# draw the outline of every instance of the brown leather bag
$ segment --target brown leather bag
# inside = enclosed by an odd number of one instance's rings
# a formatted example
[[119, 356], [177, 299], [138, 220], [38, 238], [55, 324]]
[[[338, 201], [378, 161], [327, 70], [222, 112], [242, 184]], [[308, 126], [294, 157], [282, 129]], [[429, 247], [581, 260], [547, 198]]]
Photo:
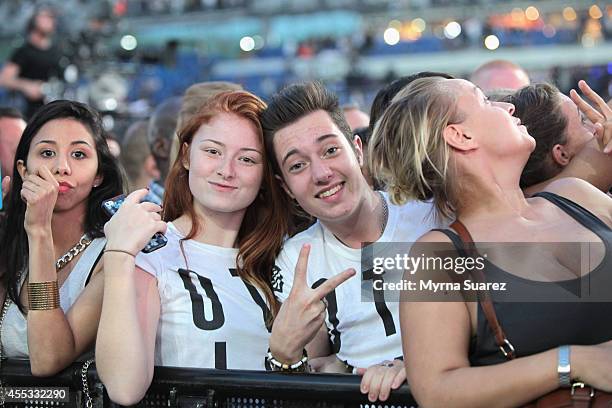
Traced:
[[[597, 390], [583, 383], [577, 382], [570, 388], [561, 388], [551, 392], [523, 406], [523, 408], [612, 408], [612, 393]], [[485, 296], [478, 300], [495, 338], [496, 343], [506, 358], [510, 360], [515, 358], [515, 349], [505, 335], [497, 318], [495, 310], [492, 302], [490, 296]], [[476, 249], [471, 235], [465, 226], [458, 219], [449, 226], [458, 233], [465, 247], [467, 253], [475, 253]], [[481, 271], [478, 271], [480, 276], [472, 276], [478, 280], [484, 282], [484, 276]]]

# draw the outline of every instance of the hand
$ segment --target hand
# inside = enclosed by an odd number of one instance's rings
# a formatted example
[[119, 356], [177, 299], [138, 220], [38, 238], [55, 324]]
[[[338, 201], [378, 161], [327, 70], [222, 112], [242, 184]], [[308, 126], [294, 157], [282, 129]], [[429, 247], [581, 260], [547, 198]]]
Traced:
[[31, 233], [38, 229], [50, 228], [53, 211], [58, 197], [59, 184], [49, 169], [45, 166], [42, 166], [38, 169], [36, 174], [27, 172], [23, 180], [22, 188], [20, 194], [22, 199], [27, 203], [24, 222], [24, 227], [27, 233]]
[[593, 91], [585, 81], [581, 80], [579, 86], [581, 90], [598, 109], [594, 108], [582, 98], [578, 94], [574, 89], [570, 90], [570, 97], [578, 107], [594, 125], [595, 129], [595, 137], [599, 144], [600, 148], [604, 153], [608, 154], [612, 153], [612, 108], [594, 91]]
[[25, 83], [24, 83], [21, 90], [26, 97], [30, 100], [37, 101], [42, 99], [44, 95], [43, 90], [43, 81], [33, 81], [29, 80]]
[[399, 388], [406, 380], [406, 374], [404, 362], [400, 360], [384, 361], [383, 363], [374, 365], [368, 368], [357, 368], [357, 374], [363, 375], [360, 389], [363, 394], [368, 394], [368, 398], [371, 403], [377, 400], [386, 401], [389, 396], [391, 390]]
[[3, 202], [9, 190], [10, 186], [10, 176], [5, 176], [2, 180], [1, 184], [2, 194]]
[[313, 338], [324, 322], [325, 318], [326, 305], [323, 300], [325, 296], [346, 280], [356, 274], [354, 269], [348, 269], [332, 277], [315, 289], [311, 289], [307, 283], [307, 268], [310, 245], [306, 244], [301, 249], [295, 270], [293, 285], [291, 291], [279, 310], [273, 325], [270, 341], [270, 349], [274, 357], [278, 360], [285, 363], [292, 363], [297, 361], [301, 358], [303, 349]]
[[127, 196], [119, 209], [104, 226], [104, 230], [107, 240], [106, 249], [118, 249], [126, 251], [136, 256], [137, 253], [144, 248], [147, 243], [156, 232], [166, 233], [167, 225], [160, 217], [161, 206], [148, 202], [141, 202], [148, 192], [145, 188], [133, 192]]
[[323, 357], [309, 358], [308, 362], [311, 372], [328, 373], [347, 373], [347, 365], [343, 362], [337, 358], [335, 354]]
[[608, 392], [612, 392], [612, 340], [597, 345], [589, 346], [572, 346], [570, 355], [571, 363], [572, 378], [578, 380], [595, 388]]

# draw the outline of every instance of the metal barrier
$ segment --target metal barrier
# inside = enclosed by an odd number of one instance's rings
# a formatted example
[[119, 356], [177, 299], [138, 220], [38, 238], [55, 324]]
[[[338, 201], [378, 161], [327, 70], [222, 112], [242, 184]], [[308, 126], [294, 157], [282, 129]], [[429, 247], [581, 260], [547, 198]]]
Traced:
[[[342, 374], [287, 374], [275, 372], [175, 368], [169, 367], [156, 367], [152, 384], [145, 397], [137, 406], [142, 407], [221, 408], [305, 408], [309, 407], [326, 408], [408, 408], [417, 406], [406, 384], [394, 391], [386, 402], [370, 403], [360, 391], [360, 377]], [[51, 378], [38, 378], [31, 375], [28, 360], [7, 360], [2, 362], [0, 377], [5, 387], [69, 387], [69, 402], [62, 403], [51, 401], [35, 401], [16, 403], [5, 402], [5, 407], [47, 408], [52, 407], [76, 408], [85, 406], [83, 394], [82, 366], [77, 363]], [[119, 407], [108, 399], [94, 366], [87, 371], [88, 383], [92, 400], [92, 407]]]

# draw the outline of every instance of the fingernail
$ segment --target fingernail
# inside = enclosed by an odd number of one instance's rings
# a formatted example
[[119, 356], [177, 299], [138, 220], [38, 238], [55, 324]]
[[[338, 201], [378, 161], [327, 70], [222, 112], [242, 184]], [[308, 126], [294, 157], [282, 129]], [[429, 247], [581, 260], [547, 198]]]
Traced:
[[370, 402], [374, 402], [376, 401], [376, 397], [370, 394], [369, 393], [368, 398]]

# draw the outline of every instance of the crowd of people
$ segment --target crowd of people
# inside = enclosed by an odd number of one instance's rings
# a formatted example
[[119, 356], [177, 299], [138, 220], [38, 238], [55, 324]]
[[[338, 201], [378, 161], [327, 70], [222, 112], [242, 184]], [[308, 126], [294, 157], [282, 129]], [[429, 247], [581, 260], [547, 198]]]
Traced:
[[[95, 358], [98, 372], [113, 402], [128, 406], [143, 398], [152, 381], [155, 366], [307, 372], [343, 372], [361, 376], [361, 391], [372, 401], [383, 401], [406, 381], [421, 406], [519, 406], [578, 379], [602, 391], [612, 392], [612, 296], [596, 302], [583, 299], [573, 302], [507, 302], [492, 293], [490, 304], [504, 330], [502, 349], [482, 303], [471, 299], [392, 302], [374, 287], [382, 277], [361, 266], [377, 256], [377, 243], [415, 243], [408, 253], [415, 257], [433, 250], [431, 244], [451, 244], [459, 257], [480, 243], [532, 243], [538, 252], [490, 258], [484, 271], [485, 280], [517, 280], [546, 294], [550, 287], [588, 279], [605, 294], [612, 288], [612, 108], [583, 81], [568, 97], [549, 84], [530, 84], [528, 74], [512, 63], [496, 61], [478, 69], [470, 81], [431, 71], [400, 78], [379, 91], [369, 115], [354, 106], [340, 106], [336, 95], [319, 82], [295, 83], [279, 91], [268, 103], [233, 83], [200, 83], [159, 106], [148, 121], [135, 122], [128, 130], [119, 160], [112, 154], [98, 113], [85, 104], [61, 99], [37, 108], [27, 122], [13, 109], [0, 109], [3, 208], [0, 227], [0, 357], [29, 359], [33, 375], [49, 377], [75, 362]], [[576, 260], [567, 243], [589, 243], [588, 267]], [[102, 204], [122, 194], [128, 195], [112, 218]], [[165, 235], [164, 246], [151, 252], [142, 250], [157, 232]], [[362, 299], [364, 289], [373, 295], [373, 302]], [[421, 268], [416, 274], [442, 273]]]

